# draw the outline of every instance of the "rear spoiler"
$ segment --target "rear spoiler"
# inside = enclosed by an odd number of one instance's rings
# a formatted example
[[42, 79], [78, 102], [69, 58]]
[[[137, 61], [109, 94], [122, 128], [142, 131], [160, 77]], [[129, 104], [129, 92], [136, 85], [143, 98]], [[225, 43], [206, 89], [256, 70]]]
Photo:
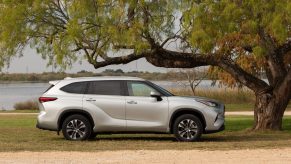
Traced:
[[55, 85], [60, 82], [60, 80], [56, 80], [54, 81], [49, 81], [49, 84], [54, 85]]
[[[49, 81], [49, 84], [54, 85], [55, 85], [61, 81], [62, 80], [55, 80], [53, 81]], [[67, 78], [63, 78], [65, 79], [63, 80], [74, 79], [70, 77], [65, 77]]]

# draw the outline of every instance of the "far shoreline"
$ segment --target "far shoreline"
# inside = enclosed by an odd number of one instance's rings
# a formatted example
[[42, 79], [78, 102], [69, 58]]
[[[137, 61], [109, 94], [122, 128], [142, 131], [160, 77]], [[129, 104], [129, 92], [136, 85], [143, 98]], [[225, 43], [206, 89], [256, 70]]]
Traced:
[[4, 81], [0, 80], [0, 84], [12, 84], [27, 83], [47, 83], [50, 81]]

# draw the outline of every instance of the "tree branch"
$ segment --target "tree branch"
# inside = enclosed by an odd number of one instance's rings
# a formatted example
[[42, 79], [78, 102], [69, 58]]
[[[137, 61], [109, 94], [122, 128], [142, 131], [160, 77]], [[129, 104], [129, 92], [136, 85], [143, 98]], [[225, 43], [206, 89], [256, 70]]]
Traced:
[[134, 45], [113, 45], [113, 48], [116, 49], [134, 49], [135, 48]]
[[191, 68], [195, 67], [211, 65], [215, 65], [216, 63], [213, 54], [197, 54], [181, 52], [172, 51], [160, 48], [155, 50], [151, 56], [146, 56], [147, 61], [154, 65], [159, 67], [176, 68]]
[[289, 40], [287, 41], [276, 49], [275, 51], [280, 55], [283, 56], [287, 54], [287, 53], [291, 51], [291, 40]]
[[162, 42], [160, 46], [160, 47], [164, 47], [164, 46], [168, 41], [176, 38], [177, 36], [178, 35], [173, 35], [175, 36], [169, 37]]
[[269, 85], [262, 80], [257, 78], [243, 70], [243, 69], [236, 64], [226, 59], [217, 58], [214, 54], [195, 54], [191, 53], [179, 52], [167, 50], [161, 48], [155, 50], [143, 53], [139, 55], [133, 53], [129, 55], [125, 56], [110, 58], [104, 61], [94, 63], [95, 68], [103, 67], [108, 65], [117, 64], [126, 64], [137, 59], [145, 57], [147, 61], [154, 65], [159, 67], [174, 68], [191, 68], [210, 65], [214, 66], [218, 66], [222, 68], [227, 72], [231, 74], [237, 81], [243, 84], [253, 90], [254, 92], [259, 93], [268, 91]]
[[278, 83], [280, 81], [286, 76], [287, 71], [284, 65], [283, 57], [285, 57], [281, 54], [285, 52], [284, 51], [288, 50], [288, 42], [287, 46], [285, 45], [279, 46], [277, 49], [276, 45], [276, 41], [267, 33], [263, 30], [262, 29], [259, 31], [260, 41], [262, 43], [260, 43], [266, 50], [267, 51], [266, 58], [268, 70], [270, 71], [270, 75], [268, 75], [273, 77], [269, 78], [274, 80], [269, 83], [272, 84], [272, 87], [275, 87]]
[[223, 59], [223, 58], [216, 64], [221, 68], [222, 68], [227, 72], [231, 74], [233, 78], [234, 78], [239, 82], [246, 86], [252, 90], [257, 94], [263, 93], [268, 91], [270, 88], [268, 84], [262, 80], [250, 74], [244, 70], [238, 65], [237, 64], [232, 62], [227, 59]]
[[109, 65], [120, 64], [126, 64], [130, 62], [144, 57], [148, 55], [148, 53], [143, 53], [138, 55], [134, 53], [124, 56], [116, 57], [108, 57], [106, 60], [98, 62], [99, 61], [95, 61], [93, 65], [94, 65], [94, 68], [97, 68], [95, 69]]
[[291, 99], [291, 68], [287, 73], [285, 78], [281, 81], [280, 80], [279, 85], [277, 85], [274, 89], [274, 95], [278, 96], [279, 97], [280, 97], [276, 100], [280, 102], [275, 103], [281, 106], [281, 107], [285, 107], [285, 109], [288, 104], [288, 101], [282, 101], [281, 100], [280, 98], [285, 98], [289, 99], [289, 103]]

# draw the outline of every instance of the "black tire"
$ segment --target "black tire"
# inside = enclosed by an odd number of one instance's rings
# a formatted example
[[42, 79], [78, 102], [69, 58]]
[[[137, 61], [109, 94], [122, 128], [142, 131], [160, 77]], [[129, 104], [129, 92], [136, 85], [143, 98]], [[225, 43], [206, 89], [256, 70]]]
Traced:
[[97, 134], [98, 133], [92, 132], [88, 139], [92, 140], [96, 138]]
[[203, 131], [203, 127], [201, 122], [199, 118], [193, 115], [189, 114], [184, 114], [175, 119], [173, 127], [173, 131], [175, 136], [178, 141], [189, 142], [195, 141], [199, 140]]
[[92, 130], [92, 126], [87, 118], [83, 116], [78, 114], [74, 114], [67, 117], [64, 121], [62, 125], [62, 132], [64, 136], [67, 140], [86, 140], [91, 136]]

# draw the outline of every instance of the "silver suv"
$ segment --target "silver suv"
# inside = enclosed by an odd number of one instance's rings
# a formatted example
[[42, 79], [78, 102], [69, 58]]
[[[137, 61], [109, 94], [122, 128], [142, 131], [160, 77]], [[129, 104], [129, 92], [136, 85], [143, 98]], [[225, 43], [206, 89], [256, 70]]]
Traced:
[[66, 139], [71, 140], [84, 140], [96, 137], [97, 133], [169, 133], [174, 134], [178, 141], [194, 141], [199, 139], [202, 133], [211, 133], [224, 130], [224, 105], [214, 100], [200, 97], [185, 97], [177, 96], [151, 82], [139, 78], [131, 77], [87, 77], [85, 78], [67, 78], [63, 80], [50, 82], [51, 86], [39, 99], [39, 106], [40, 112], [37, 118], [37, 127], [44, 130], [61, 131]]

